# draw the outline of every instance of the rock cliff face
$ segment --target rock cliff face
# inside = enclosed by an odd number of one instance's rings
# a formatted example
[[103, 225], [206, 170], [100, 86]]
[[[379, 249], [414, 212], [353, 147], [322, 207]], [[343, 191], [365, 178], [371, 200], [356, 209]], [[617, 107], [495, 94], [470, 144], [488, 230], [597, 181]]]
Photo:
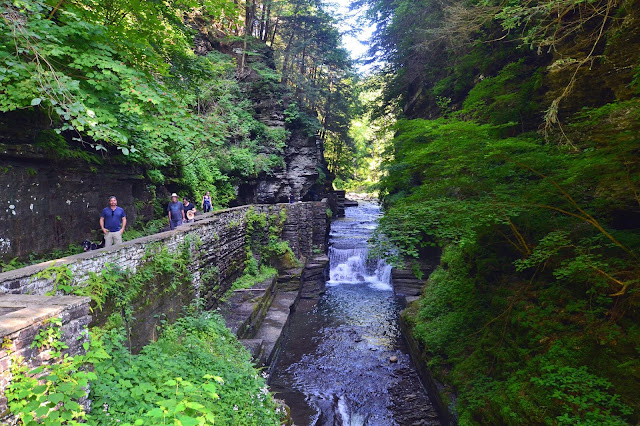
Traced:
[[[290, 131], [284, 149], [284, 164], [268, 173], [263, 173], [254, 179], [237, 185], [237, 198], [234, 205], [287, 202], [292, 198], [296, 201], [318, 201], [327, 195], [331, 190], [330, 174], [324, 159], [322, 142], [316, 133], [294, 123], [286, 123], [284, 110], [293, 100], [284, 87], [277, 83], [266, 82], [264, 77], [252, 69], [249, 65], [259, 62], [276, 72], [273, 57], [273, 51], [264, 44], [250, 46], [259, 53], [245, 56], [246, 69], [239, 75], [246, 91], [253, 102], [254, 116], [270, 128], [281, 128]], [[224, 43], [212, 36], [201, 33], [196, 39], [195, 50], [196, 54], [205, 55], [214, 50], [231, 55], [240, 63], [243, 46], [241, 42]]]
[[237, 204], [267, 203], [288, 202], [290, 196], [296, 201], [316, 201], [322, 198], [326, 193], [325, 188], [320, 178], [320, 172], [325, 166], [322, 154], [321, 143], [315, 136], [311, 137], [305, 135], [298, 131], [294, 131], [288, 139], [285, 149], [285, 166], [275, 171], [271, 174], [264, 174], [253, 180], [239, 186]]
[[[47, 146], [46, 135], [52, 123], [45, 115], [29, 114], [0, 114], [0, 260], [6, 261], [15, 257], [23, 258], [32, 253], [43, 253], [55, 248], [64, 248], [74, 243], [79, 244], [86, 239], [101, 240], [98, 224], [99, 213], [107, 204], [107, 197], [116, 194], [120, 206], [124, 208], [131, 226], [140, 215], [152, 218], [154, 196], [166, 195], [180, 188], [149, 187], [143, 169], [114, 163], [93, 164], [81, 158], [61, 158], [60, 151]], [[285, 128], [290, 133], [282, 152], [264, 152], [283, 157], [282, 165], [267, 173], [263, 173], [252, 179], [236, 177], [236, 198], [230, 206], [250, 204], [271, 204], [280, 202], [321, 200], [331, 186], [321, 143], [318, 137], [308, 130], [286, 122], [284, 111], [291, 100], [279, 83], [268, 82], [253, 69], [248, 68], [239, 77], [253, 104], [253, 115], [270, 128]], [[239, 42], [224, 45], [201, 36], [196, 41], [195, 53], [202, 54], [215, 50], [238, 57], [242, 46]], [[259, 61], [268, 67], [275, 68], [271, 50], [263, 45], [258, 47], [261, 54], [247, 57], [247, 63]]]

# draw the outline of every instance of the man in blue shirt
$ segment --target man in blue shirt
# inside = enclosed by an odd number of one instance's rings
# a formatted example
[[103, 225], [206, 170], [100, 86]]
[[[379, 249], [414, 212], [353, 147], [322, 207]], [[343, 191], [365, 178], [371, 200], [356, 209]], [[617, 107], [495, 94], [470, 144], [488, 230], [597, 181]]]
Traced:
[[169, 218], [170, 226], [171, 231], [176, 227], [182, 225], [183, 221], [185, 218], [184, 208], [183, 203], [178, 201], [178, 195], [174, 192], [171, 197], [171, 201], [169, 204], [167, 209]]
[[105, 236], [105, 247], [110, 247], [110, 246], [122, 243], [122, 235], [125, 229], [127, 220], [125, 212], [122, 208], [117, 206], [117, 200], [115, 196], [111, 196], [109, 199], [109, 207], [105, 207], [102, 211], [100, 219], [100, 226]]

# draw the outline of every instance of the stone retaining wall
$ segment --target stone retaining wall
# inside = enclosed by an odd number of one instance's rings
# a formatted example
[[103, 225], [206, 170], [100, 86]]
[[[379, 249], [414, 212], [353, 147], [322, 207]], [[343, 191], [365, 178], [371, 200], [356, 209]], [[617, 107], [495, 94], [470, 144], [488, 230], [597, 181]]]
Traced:
[[400, 328], [403, 336], [408, 345], [409, 353], [430, 399], [439, 415], [440, 420], [443, 426], [458, 425], [458, 420], [456, 407], [457, 401], [457, 397], [455, 390], [434, 378], [429, 369], [428, 365], [430, 358], [427, 350], [423, 344], [413, 336], [411, 326], [405, 315], [400, 315]]
[[[55, 277], [38, 277], [39, 273], [52, 266], [67, 265], [72, 272], [74, 285], [83, 285], [91, 272], [98, 273], [109, 264], [134, 271], [141, 265], [149, 248], [163, 245], [174, 252], [188, 243], [193, 251], [193, 262], [189, 266], [193, 276], [192, 285], [165, 292], [166, 288], [144, 291], [141, 300], [133, 302], [135, 324], [130, 324], [132, 348], [135, 352], [155, 337], [156, 327], [162, 319], [171, 322], [181, 314], [182, 308], [198, 296], [204, 298], [208, 307], [216, 306], [235, 280], [242, 274], [246, 257], [246, 216], [248, 212], [280, 216], [281, 210], [286, 210], [287, 216], [282, 228], [281, 239], [288, 241], [297, 258], [308, 258], [315, 252], [326, 251], [329, 222], [327, 214], [327, 201], [317, 202], [244, 206], [199, 216], [195, 223], [183, 225], [175, 230], [133, 240], [112, 248], [93, 251], [0, 274], [0, 341], [15, 355], [22, 355], [30, 366], [47, 361], [47, 353], [35, 351], [30, 348], [33, 339], [48, 318], [59, 317], [63, 319], [62, 333], [71, 354], [80, 353], [85, 337], [83, 331], [90, 322], [99, 324], [107, 311], [106, 304], [102, 313], [96, 312], [90, 315], [90, 298], [70, 296], [44, 296], [53, 290]], [[0, 350], [0, 395], [4, 395], [4, 390], [10, 378], [8, 371], [10, 361], [7, 349]], [[255, 229], [251, 237], [266, 241], [269, 234], [268, 223], [263, 230]], [[7, 403], [0, 397], [0, 420]]]
[[[282, 239], [288, 242], [296, 257], [308, 257], [315, 248], [325, 250], [328, 228], [327, 205], [326, 201], [287, 204], [243, 206], [198, 216], [195, 223], [184, 225], [178, 229], [132, 240], [114, 248], [96, 250], [3, 273], [0, 273], [0, 293], [44, 295], [54, 289], [54, 278], [37, 277], [39, 273], [52, 266], [68, 265], [73, 275], [74, 284], [79, 285], [86, 281], [90, 272], [99, 273], [107, 264], [116, 265], [123, 269], [134, 271], [142, 261], [150, 244], [163, 244], [173, 252], [188, 240], [201, 242], [191, 267], [194, 277], [194, 286], [208, 302], [226, 291], [244, 269], [246, 226], [243, 219], [251, 208], [257, 213], [278, 214], [282, 208], [287, 211], [287, 218], [283, 226]], [[216, 280], [219, 284], [215, 291], [207, 287], [211, 283], [201, 283], [201, 273], [204, 268], [208, 269], [217, 268]]]
[[75, 355], [84, 351], [82, 345], [87, 339], [87, 335], [83, 332], [90, 321], [89, 298], [73, 296], [54, 296], [10, 295], [6, 294], [0, 296], [0, 423], [6, 415], [7, 402], [4, 390], [12, 378], [9, 369], [12, 357], [22, 357], [28, 361], [28, 365], [32, 367], [48, 363], [50, 359], [50, 349], [41, 350], [31, 347], [32, 342], [39, 331], [47, 327], [46, 322], [49, 318], [59, 317], [62, 321], [61, 329], [62, 339], [68, 347], [64, 352], [70, 355]]

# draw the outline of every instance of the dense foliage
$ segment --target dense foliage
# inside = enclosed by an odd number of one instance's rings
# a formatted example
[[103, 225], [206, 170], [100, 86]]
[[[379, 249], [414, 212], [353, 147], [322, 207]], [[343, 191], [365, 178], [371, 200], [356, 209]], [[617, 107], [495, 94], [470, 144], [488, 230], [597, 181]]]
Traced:
[[[432, 366], [450, 370], [447, 378], [460, 392], [462, 421], [531, 423], [542, 417], [574, 423], [587, 420], [625, 423], [638, 403], [634, 384], [638, 379], [637, 344], [640, 332], [636, 325], [639, 234], [612, 227], [607, 207], [622, 200], [613, 190], [627, 175], [627, 169], [613, 158], [603, 162], [602, 153], [590, 148], [576, 155], [571, 150], [548, 145], [534, 134], [502, 139], [494, 126], [442, 119], [437, 121], [413, 120], [399, 122], [394, 142], [395, 161], [383, 183], [389, 207], [380, 229], [405, 256], [420, 258], [432, 244], [444, 247], [440, 268], [431, 275], [420, 303], [411, 313], [415, 334], [433, 354]], [[573, 393], [563, 394], [555, 391], [579, 371], [587, 378]], [[586, 195], [595, 184], [598, 180], [602, 194], [595, 198]], [[604, 174], [614, 177], [607, 189], [599, 178]], [[599, 400], [624, 401], [612, 407], [598, 404]], [[582, 406], [573, 406], [573, 398], [585, 399]], [[582, 181], [574, 182], [578, 172]]]
[[264, 380], [253, 367], [249, 354], [226, 327], [220, 318], [211, 314], [202, 313], [197, 315], [184, 317], [166, 328], [158, 341], [146, 346], [139, 355], [131, 355], [124, 345], [125, 334], [121, 332], [108, 333], [102, 336], [104, 349], [110, 356], [95, 364], [96, 380], [92, 381], [90, 397], [92, 401], [92, 409], [87, 418], [88, 424], [175, 424], [189, 425], [215, 424], [280, 425], [280, 416]]
[[[178, 176], [182, 185], [193, 194], [216, 188], [215, 201], [224, 205], [233, 194], [224, 173], [235, 166], [242, 174], [253, 175], [270, 166], [269, 156], [257, 155], [256, 145], [271, 143], [275, 151], [282, 142], [282, 135], [269, 135], [264, 125], [255, 120], [247, 109], [250, 105], [234, 78], [235, 66], [230, 56], [212, 53], [207, 57], [195, 55], [191, 49], [193, 32], [181, 19], [183, 13], [196, 6], [197, 2], [178, 4], [127, 2], [65, 2], [54, 8], [53, 2], [3, 2], [2, 37], [0, 55], [5, 65], [1, 69], [0, 109], [3, 113], [35, 106], [51, 115], [59, 125], [39, 142], [43, 148], [78, 157], [83, 149], [65, 150], [71, 139], [96, 151], [83, 157], [100, 164], [106, 154], [119, 152], [126, 157], [122, 160], [144, 165], [153, 184], [164, 184], [166, 173]], [[207, 2], [200, 11], [206, 16], [222, 13], [216, 2]], [[239, 157], [243, 159], [229, 163], [227, 159]], [[242, 164], [246, 158], [253, 158], [251, 162]]]
[[[320, 131], [344, 139], [346, 109], [340, 106], [340, 99], [348, 92], [345, 80], [351, 78], [348, 56], [340, 46], [340, 36], [333, 19], [315, 3], [303, 1], [234, 2], [226, 0], [143, 2], [127, 0], [105, 1], [2, 0], [0, 26], [0, 112], [16, 114], [26, 109], [51, 116], [54, 131], [44, 131], [36, 140], [37, 146], [62, 158], [79, 159], [99, 165], [113, 161], [142, 165], [151, 185], [176, 184], [193, 197], [210, 189], [215, 205], [225, 205], [235, 197], [233, 185], [283, 167], [283, 150], [291, 129], [305, 127], [309, 137]], [[270, 99], [291, 111], [285, 114], [288, 130], [263, 124], [254, 105]], [[213, 39], [226, 53], [210, 49], [194, 53], [198, 36]], [[280, 59], [276, 70], [271, 51], [264, 45], [268, 43]], [[293, 73], [292, 63], [301, 67]]]
[[[67, 347], [61, 339], [60, 318], [53, 318], [34, 339], [34, 346], [41, 350], [50, 350], [50, 356], [59, 362], [31, 369], [27, 368], [18, 358], [12, 365], [13, 380], [7, 389], [10, 410], [22, 424], [85, 424], [159, 425], [168, 424], [191, 425], [220, 424], [279, 425], [284, 412], [276, 406], [263, 378], [253, 366], [249, 354], [225, 326], [221, 318], [213, 314], [194, 311], [167, 327], [159, 339], [145, 347], [140, 354], [132, 355], [126, 345], [126, 333], [124, 329], [94, 330], [90, 342], [85, 343], [88, 354], [74, 357], [60, 354]], [[86, 407], [76, 402], [85, 399], [89, 382], [90, 386], [91, 411], [86, 412]]]
[[[202, 301], [196, 299], [172, 325], [166, 320], [159, 321], [158, 340], [143, 347], [139, 354], [132, 353], [132, 324], [140, 313], [137, 309], [151, 301], [156, 294], [169, 294], [180, 298], [180, 291], [191, 287], [193, 278], [188, 268], [199, 242], [188, 238], [175, 252], [169, 252], [165, 246], [149, 245], [144, 261], [135, 272], [108, 265], [99, 273], [92, 273], [83, 285], [75, 285], [70, 267], [53, 265], [41, 272], [41, 277], [55, 279], [53, 294], [71, 294], [91, 296], [93, 314], [101, 325], [90, 330], [90, 337], [83, 345], [87, 355], [70, 356], [66, 353], [68, 338], [62, 334], [62, 321], [56, 317], [47, 321], [35, 338], [32, 347], [55, 360], [52, 364], [29, 369], [21, 358], [13, 357], [11, 365], [12, 379], [7, 389], [10, 412], [23, 424], [77, 424], [81, 421], [91, 424], [169, 424], [192, 425], [217, 424], [279, 425], [285, 413], [282, 407], [277, 407], [263, 377], [253, 366], [250, 355], [238, 341], [219, 315], [201, 310]], [[248, 227], [257, 223], [269, 227], [269, 243], [264, 249], [262, 261], [267, 264], [270, 256], [280, 256], [290, 250], [278, 237], [287, 215], [282, 213], [272, 215], [247, 214]], [[264, 280], [257, 271], [252, 275], [252, 263], [247, 259], [244, 281]], [[86, 398], [88, 383], [90, 387], [91, 410], [80, 404]], [[274, 268], [262, 268], [261, 274], [275, 274]]]
[[387, 151], [380, 191], [387, 211], [380, 227], [380, 249], [392, 257], [420, 263], [441, 252], [440, 264], [427, 281], [422, 297], [404, 314], [415, 337], [425, 345], [432, 372], [458, 394], [456, 409], [462, 424], [636, 424], [640, 411], [637, 387], [640, 377], [639, 349], [640, 261], [640, 159], [637, 149], [640, 131], [638, 1], [457, 2], [364, 0], [369, 18], [377, 25], [373, 53], [386, 61], [381, 72], [384, 83], [378, 117], [391, 113], [399, 118]]

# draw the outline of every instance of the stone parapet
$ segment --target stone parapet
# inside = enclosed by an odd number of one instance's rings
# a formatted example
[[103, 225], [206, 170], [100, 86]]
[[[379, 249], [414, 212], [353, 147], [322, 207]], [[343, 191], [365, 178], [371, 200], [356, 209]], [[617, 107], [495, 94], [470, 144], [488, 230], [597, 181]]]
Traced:
[[[214, 299], [225, 292], [232, 283], [242, 273], [245, 256], [244, 250], [246, 234], [245, 216], [251, 208], [257, 213], [278, 214], [281, 209], [286, 209], [287, 215], [281, 238], [288, 242], [296, 256], [307, 258], [315, 251], [326, 251], [326, 237], [328, 233], [328, 218], [326, 214], [327, 204], [325, 200], [318, 202], [301, 202], [289, 204], [243, 206], [200, 215], [194, 223], [183, 225], [175, 230], [160, 233], [136, 239], [111, 248], [105, 248], [34, 265], [8, 272], [0, 273], [0, 293], [43, 295], [53, 290], [55, 278], [37, 275], [51, 266], [67, 265], [73, 275], [74, 285], [81, 285], [88, 279], [90, 272], [99, 273], [109, 264], [134, 271], [143, 260], [148, 246], [152, 244], [163, 244], [172, 252], [190, 239], [197, 239], [200, 243], [191, 266], [194, 277], [194, 285], [205, 299]], [[207, 283], [200, 283], [201, 272], [216, 267], [217, 290], [212, 292]]]
[[10, 367], [15, 357], [23, 357], [28, 367], [35, 367], [50, 362], [51, 351], [31, 347], [34, 338], [41, 330], [47, 327], [46, 323], [48, 319], [56, 317], [62, 319], [61, 331], [62, 339], [68, 347], [62, 352], [72, 356], [83, 352], [83, 343], [87, 340], [87, 336], [84, 332], [90, 321], [90, 297], [64, 296], [48, 296], [0, 294], [0, 373], [0, 419], [5, 417], [4, 413], [7, 407], [7, 401], [5, 395], [5, 389], [11, 379]]

